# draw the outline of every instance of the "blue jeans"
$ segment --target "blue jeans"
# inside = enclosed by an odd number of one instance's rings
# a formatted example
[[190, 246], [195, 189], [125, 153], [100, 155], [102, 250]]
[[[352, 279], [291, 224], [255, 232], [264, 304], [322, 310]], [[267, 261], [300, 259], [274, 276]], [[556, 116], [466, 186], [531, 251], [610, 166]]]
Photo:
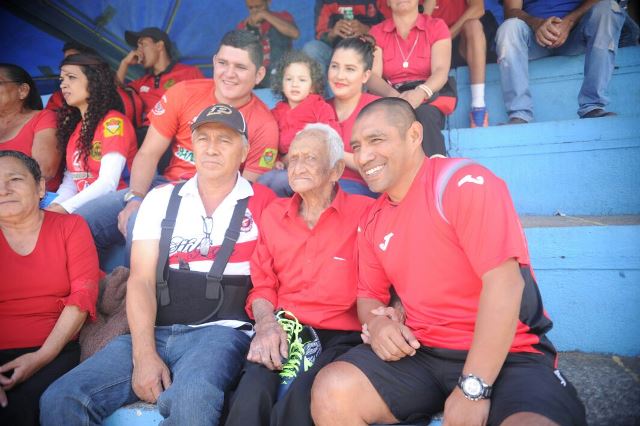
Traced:
[[[90, 202], [84, 205], [74, 212], [83, 217], [88, 224], [92, 234], [100, 257], [112, 246], [126, 244], [126, 255], [127, 263], [131, 250], [131, 237], [133, 228], [137, 215], [137, 211], [129, 217], [127, 228], [127, 233], [128, 237], [126, 241], [124, 237], [118, 228], [118, 214], [127, 205], [124, 201], [124, 195], [128, 192], [128, 188], [109, 193]], [[163, 176], [157, 175], [152, 182], [151, 188], [169, 182]]]
[[536, 42], [534, 31], [523, 21], [516, 18], [507, 19], [499, 28], [496, 37], [498, 60], [501, 76], [502, 91], [507, 112], [510, 118], [520, 118], [526, 121], [533, 121], [533, 103], [529, 87], [528, 61], [552, 55], [576, 55], [585, 53], [584, 78], [578, 97], [579, 108], [578, 115], [582, 116], [595, 109], [603, 107], [609, 103], [605, 93], [613, 73], [615, 57], [622, 26], [625, 19], [625, 13], [615, 0], [599, 0], [580, 20], [570, 33], [565, 43], [556, 49], [542, 47]]
[[339, 182], [341, 189], [347, 193], [368, 196], [372, 198], [378, 198], [380, 194], [370, 190], [367, 185], [357, 181], [349, 179], [340, 179]]
[[[228, 327], [218, 326], [192, 327], [181, 325], [155, 328], [156, 350], [171, 372], [173, 384], [158, 396], [157, 406], [164, 419], [162, 425], [217, 425], [223, 408], [224, 394], [235, 380], [243, 365], [250, 340], [243, 332]], [[132, 367], [132, 347], [130, 335], [123, 335], [114, 339], [104, 348], [53, 383], [42, 396], [40, 401], [42, 425], [100, 425], [103, 420], [119, 408], [139, 400], [131, 387]]]

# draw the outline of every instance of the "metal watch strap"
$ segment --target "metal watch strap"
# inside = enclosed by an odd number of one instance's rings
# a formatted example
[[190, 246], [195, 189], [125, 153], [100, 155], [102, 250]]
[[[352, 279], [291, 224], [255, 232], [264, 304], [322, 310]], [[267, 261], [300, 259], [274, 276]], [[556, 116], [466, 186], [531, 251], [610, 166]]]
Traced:
[[[473, 401], [476, 401], [484, 399], [489, 399], [492, 393], [493, 387], [489, 385], [481, 378], [472, 374], [468, 374], [466, 375], [462, 375], [459, 377], [457, 385], [461, 390], [466, 398]], [[473, 380], [478, 381], [480, 385], [482, 390], [480, 394], [476, 396], [468, 394], [465, 390], [463, 384], [463, 382], [467, 380]]]

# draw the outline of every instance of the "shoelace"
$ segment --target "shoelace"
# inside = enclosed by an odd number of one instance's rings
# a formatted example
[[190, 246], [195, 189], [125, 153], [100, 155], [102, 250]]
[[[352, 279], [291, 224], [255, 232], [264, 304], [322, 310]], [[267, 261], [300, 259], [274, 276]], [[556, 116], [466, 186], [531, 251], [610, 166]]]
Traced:
[[[284, 365], [280, 375], [283, 379], [295, 377], [299, 370], [304, 352], [304, 348], [302, 343], [299, 338], [299, 333], [302, 331], [303, 327], [292, 313], [287, 311], [279, 311], [276, 315], [276, 319], [283, 328], [287, 335], [289, 356], [287, 361]], [[291, 319], [286, 317], [291, 317]]]

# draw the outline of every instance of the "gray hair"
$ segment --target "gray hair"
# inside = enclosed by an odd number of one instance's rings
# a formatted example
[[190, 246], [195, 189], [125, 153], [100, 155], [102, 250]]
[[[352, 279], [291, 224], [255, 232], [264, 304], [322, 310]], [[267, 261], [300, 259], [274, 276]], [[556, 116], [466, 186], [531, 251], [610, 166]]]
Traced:
[[308, 131], [324, 133], [323, 140], [326, 144], [329, 155], [329, 165], [333, 168], [339, 160], [344, 159], [344, 146], [342, 138], [334, 128], [324, 123], [311, 123], [306, 125], [303, 129], [297, 133], [294, 139], [298, 139], [302, 135]]

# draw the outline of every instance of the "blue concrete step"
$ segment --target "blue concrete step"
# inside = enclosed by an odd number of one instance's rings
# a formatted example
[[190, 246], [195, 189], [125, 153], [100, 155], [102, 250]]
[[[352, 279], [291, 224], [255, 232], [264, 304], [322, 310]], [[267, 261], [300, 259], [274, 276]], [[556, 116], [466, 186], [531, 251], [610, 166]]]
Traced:
[[608, 117], [596, 119], [584, 119], [471, 129], [455, 129], [445, 133], [450, 155], [454, 157], [469, 157], [488, 167], [507, 182], [519, 214], [526, 215], [552, 215], [558, 212], [574, 215], [619, 215], [640, 213], [640, 194], [638, 190], [640, 161], [640, 128], [637, 117]]
[[[539, 122], [546, 121], [565, 120], [577, 118], [577, 97], [583, 78], [584, 55], [568, 57], [551, 57], [529, 62], [530, 84], [534, 105], [535, 120]], [[617, 50], [616, 67], [608, 92], [611, 102], [608, 109], [624, 116], [640, 116], [640, 86], [637, 79], [640, 74], [640, 47], [627, 47]], [[507, 118], [501, 90], [498, 64], [489, 64], [486, 69], [486, 78], [485, 99], [489, 113], [489, 124], [493, 125], [506, 122]], [[469, 67], [460, 67], [452, 72], [457, 81], [459, 102], [456, 109], [449, 119], [450, 128], [469, 128], [470, 94]]]

